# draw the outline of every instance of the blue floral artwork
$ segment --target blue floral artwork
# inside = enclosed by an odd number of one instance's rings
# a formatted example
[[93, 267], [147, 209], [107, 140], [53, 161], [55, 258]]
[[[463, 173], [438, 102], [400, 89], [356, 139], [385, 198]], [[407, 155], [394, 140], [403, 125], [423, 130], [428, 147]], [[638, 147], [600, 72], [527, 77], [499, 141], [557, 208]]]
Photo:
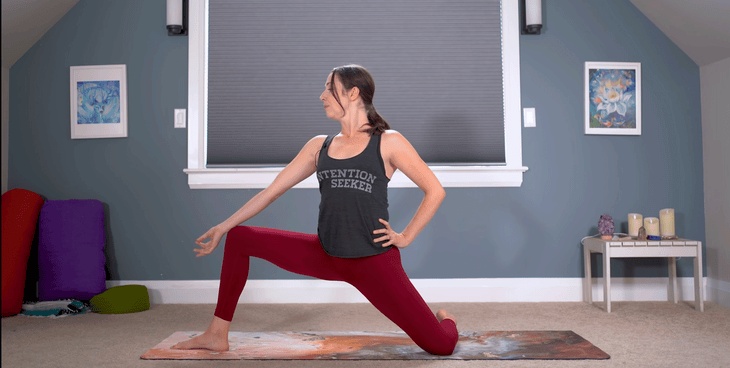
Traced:
[[120, 80], [113, 81], [89, 81], [77, 82], [78, 105], [77, 112], [77, 124], [121, 124], [120, 89]]
[[636, 128], [636, 100], [637, 96], [636, 89], [636, 70], [630, 69], [589, 69], [589, 106], [590, 128], [604, 128], [608, 129], [623, 128]]

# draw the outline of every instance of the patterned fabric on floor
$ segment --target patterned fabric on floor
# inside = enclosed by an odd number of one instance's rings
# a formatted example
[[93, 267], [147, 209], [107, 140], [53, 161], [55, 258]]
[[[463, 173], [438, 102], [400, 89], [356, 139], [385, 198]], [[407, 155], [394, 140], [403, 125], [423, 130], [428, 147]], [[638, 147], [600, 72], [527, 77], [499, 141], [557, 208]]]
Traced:
[[571, 331], [504, 331], [498, 332], [476, 331], [462, 331], [454, 353], [450, 356], [437, 356], [427, 353], [419, 348], [404, 332], [229, 332], [230, 351], [216, 352], [205, 350], [187, 350], [169, 349], [175, 344], [202, 333], [186, 331], [175, 333], [141, 356], [141, 359], [194, 360], [292, 360], [315, 359], [327, 360], [344, 359], [377, 360], [428, 360], [449, 359], [466, 360], [501, 359], [610, 359], [609, 355], [578, 335]]
[[28, 302], [22, 305], [22, 310], [20, 315], [37, 318], [60, 318], [75, 315], [89, 313], [91, 312], [90, 304], [88, 302], [74, 299], [65, 299], [65, 300], [33, 302]]

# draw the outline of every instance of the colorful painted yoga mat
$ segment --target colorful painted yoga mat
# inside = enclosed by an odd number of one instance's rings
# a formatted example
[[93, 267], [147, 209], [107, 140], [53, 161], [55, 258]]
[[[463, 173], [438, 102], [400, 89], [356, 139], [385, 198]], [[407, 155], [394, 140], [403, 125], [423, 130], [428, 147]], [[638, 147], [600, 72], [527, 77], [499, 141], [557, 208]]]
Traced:
[[508, 331], [504, 332], [462, 331], [454, 353], [450, 356], [434, 356], [420, 349], [404, 332], [229, 332], [230, 351], [224, 352], [215, 352], [204, 350], [178, 350], [169, 348], [179, 342], [187, 340], [201, 332], [184, 331], [175, 333], [141, 356], [141, 359], [194, 360], [293, 360], [316, 359], [326, 360], [347, 359], [374, 360], [423, 360], [446, 359], [469, 360], [496, 359], [609, 359], [609, 355], [578, 335], [571, 331]]

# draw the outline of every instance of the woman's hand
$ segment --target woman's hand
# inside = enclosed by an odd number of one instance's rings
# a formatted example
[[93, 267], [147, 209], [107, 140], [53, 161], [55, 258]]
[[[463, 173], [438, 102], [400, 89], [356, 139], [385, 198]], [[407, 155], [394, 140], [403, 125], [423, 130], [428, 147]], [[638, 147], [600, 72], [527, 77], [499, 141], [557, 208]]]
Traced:
[[397, 248], [404, 248], [408, 246], [410, 242], [404, 234], [400, 233], [400, 234], [392, 230], [388, 222], [382, 219], [379, 219], [380, 222], [385, 225], [385, 228], [376, 230], [372, 234], [383, 234], [385, 235], [374, 240], [376, 243], [386, 241], [386, 243], [382, 244], [383, 248], [394, 244]]
[[[212, 253], [219, 244], [222, 238], [226, 233], [221, 227], [215, 226], [209, 230], [203, 235], [196, 240], [196, 244], [202, 248], [202, 249], [195, 248], [194, 251], [198, 253], [197, 257], [205, 256]], [[203, 243], [202, 241], [209, 238], [211, 239], [208, 243]]]

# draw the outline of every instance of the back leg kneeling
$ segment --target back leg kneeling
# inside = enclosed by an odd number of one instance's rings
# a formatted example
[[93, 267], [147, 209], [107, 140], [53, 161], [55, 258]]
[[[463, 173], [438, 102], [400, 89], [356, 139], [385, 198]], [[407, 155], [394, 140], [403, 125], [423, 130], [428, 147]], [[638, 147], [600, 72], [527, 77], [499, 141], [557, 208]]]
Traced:
[[348, 267], [343, 267], [346, 281], [357, 288], [377, 309], [398, 326], [420, 347], [430, 354], [439, 355], [451, 355], [458, 341], [458, 335], [455, 318], [446, 311], [440, 312], [438, 320], [406, 275], [402, 268], [398, 248], [394, 248], [388, 252], [379, 255], [358, 260], [341, 261]]

